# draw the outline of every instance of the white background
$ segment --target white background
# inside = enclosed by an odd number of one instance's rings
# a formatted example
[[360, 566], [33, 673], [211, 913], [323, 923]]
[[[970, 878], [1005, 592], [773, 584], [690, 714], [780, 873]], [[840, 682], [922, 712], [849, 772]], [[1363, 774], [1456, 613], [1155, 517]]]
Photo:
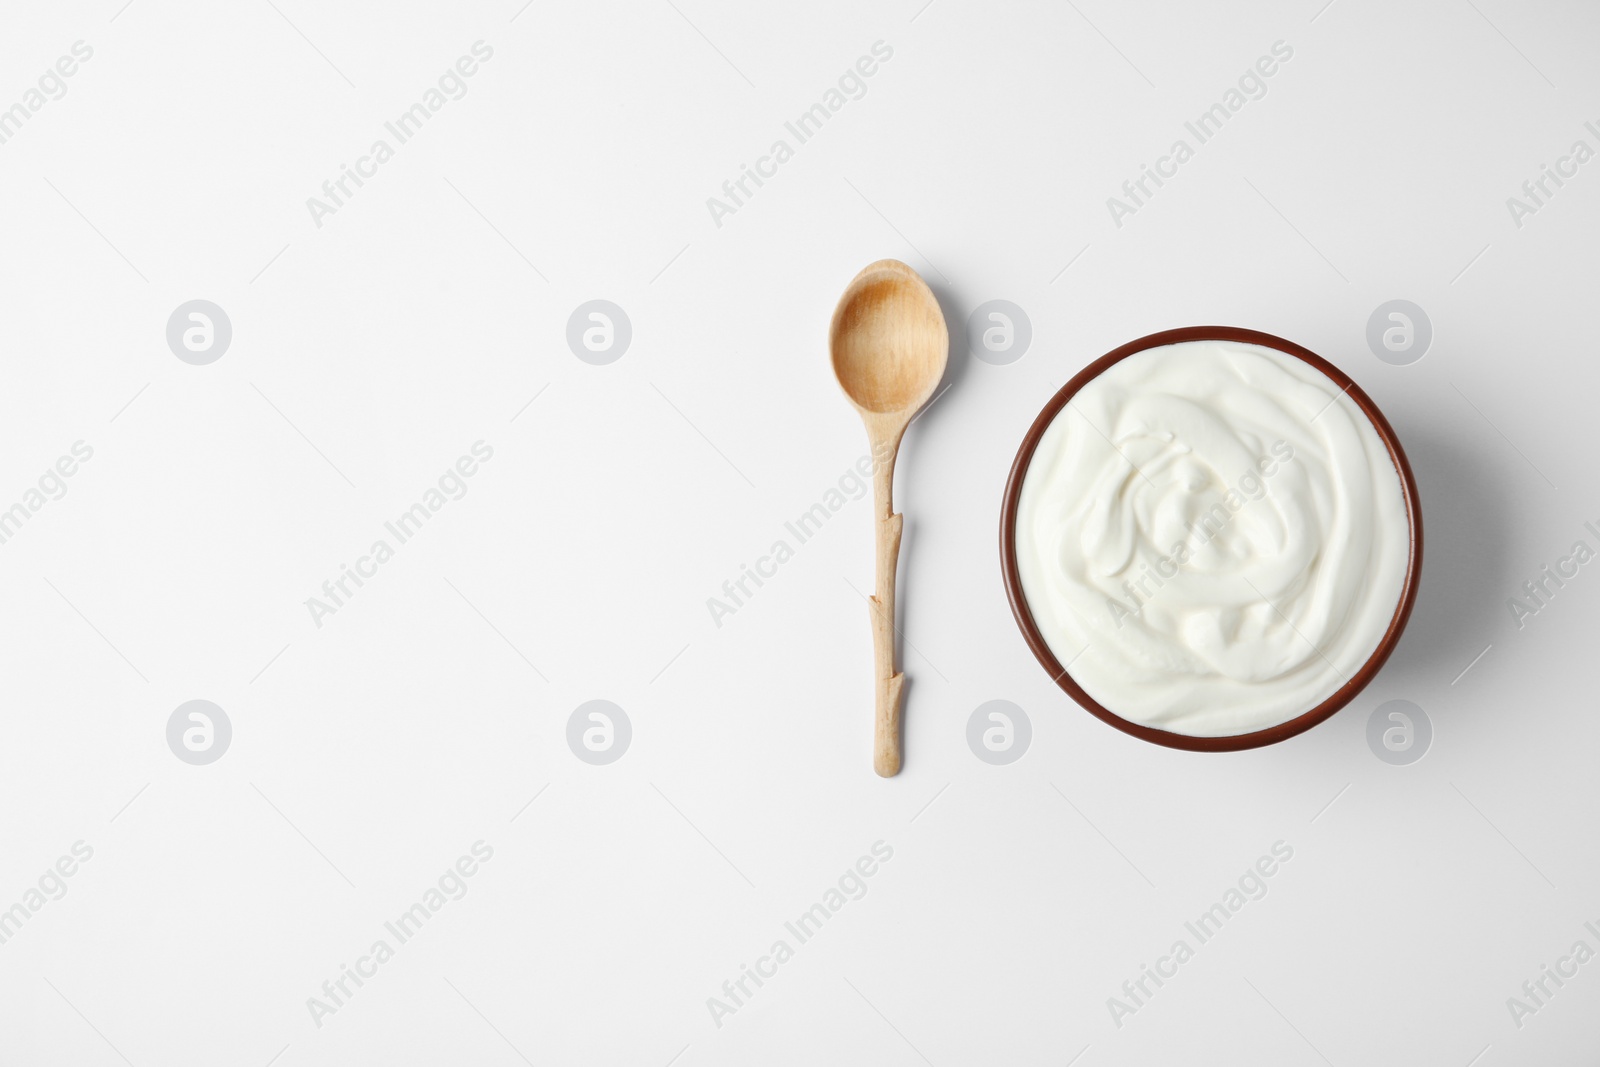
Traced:
[[[6, 7], [0, 27], [0, 108], [82, 39], [94, 56], [1, 150], [0, 508], [14, 503], [79, 439], [95, 456], [0, 551], [4, 696], [0, 768], [0, 909], [18, 901], [76, 840], [95, 854], [0, 950], [0, 1061], [9, 1064], [964, 1064], [1571, 1064], [1599, 1052], [1600, 963], [1589, 964], [1519, 1029], [1505, 1002], [1599, 921], [1593, 564], [1519, 630], [1505, 602], [1600, 518], [1592, 455], [1594, 238], [1600, 214], [1600, 161], [1516, 227], [1505, 202], [1600, 118], [1591, 6], [1494, 0], [1073, 4], [644, 2], [617, 4], [102, 0]], [[1428, 538], [1421, 596], [1399, 652], [1366, 693], [1328, 723], [1277, 747], [1229, 756], [1164, 751], [1102, 726], [1058, 691], [1028, 653], [1005, 604], [995, 543], [1000, 494], [1016, 446], [1051, 391], [1094, 357], [1140, 334], [1199, 322], [1263, 328], [1306, 345], [1350, 372], [1387, 412], [1417, 469]], [[852, 274], [891, 255], [927, 276], [952, 323], [951, 388], [912, 429], [900, 458], [907, 765], [893, 781], [870, 772], [870, 655], [871, 503], [851, 502], [720, 629], [705, 605], [866, 451], [864, 432], [828, 372], [825, 323]], [[1147, 205], [1117, 228], [1105, 203], [1281, 39], [1294, 57]], [[495, 52], [455, 99], [319, 229], [305, 205], [479, 39]], [[1295, 858], [1135, 1015], [1115, 1025], [1106, 1003], [1280, 839]], [[304, 605], [480, 439], [494, 459], [320, 629]], [[715, 1025], [706, 1004], [879, 839], [894, 858], [736, 1014]], [[894, 56], [739, 212], [714, 225], [705, 203], [881, 39]], [[306, 1004], [479, 839], [494, 858], [335, 1014], [315, 1023]], [[1433, 720], [1433, 749], [1413, 766], [1387, 766], [1366, 745], [1367, 717], [1388, 699], [1411, 699]], [[966, 316], [996, 297], [1026, 309], [1034, 340], [1018, 362], [993, 367], [966, 354]], [[1436, 336], [1420, 363], [1390, 367], [1367, 349], [1367, 317], [1395, 297], [1423, 306]], [[991, 698], [1025, 707], [1034, 739], [1020, 762], [994, 768], [967, 749], [967, 717]], [[226, 309], [234, 341], [211, 366], [180, 363], [165, 343], [167, 316], [195, 297]], [[225, 708], [235, 735], [223, 759], [190, 767], [166, 747], [167, 717], [196, 697]], [[611, 366], [581, 363], [564, 342], [571, 311], [597, 297], [626, 309], [634, 341]], [[627, 710], [634, 740], [611, 766], [583, 764], [564, 740], [572, 709], [600, 697]]]

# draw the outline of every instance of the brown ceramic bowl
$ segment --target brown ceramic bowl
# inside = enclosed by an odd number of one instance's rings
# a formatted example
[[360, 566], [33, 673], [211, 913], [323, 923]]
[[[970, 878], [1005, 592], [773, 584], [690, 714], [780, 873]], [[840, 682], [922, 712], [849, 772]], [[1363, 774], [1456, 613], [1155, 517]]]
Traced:
[[[1269, 745], [1297, 735], [1326, 720], [1351, 701], [1369, 684], [1393, 652], [1411, 614], [1419, 583], [1423, 541], [1418, 490], [1406, 456], [1390, 424], [1367, 394], [1337, 367], [1299, 345], [1267, 333], [1227, 326], [1196, 326], [1160, 332], [1127, 343], [1090, 364], [1063, 386], [1044, 407], [1030, 428], [1013, 463], [1005, 490], [1000, 529], [1000, 550], [1008, 600], [1027, 644], [1046, 671], [1075, 702], [1104, 722], [1138, 738], [1164, 746], [1195, 751], [1237, 751]], [[1307, 362], [1341, 387], [1369, 419], [1389, 451], [1401, 483], [1409, 521], [1410, 547], [1407, 571], [1397, 608], [1378, 647], [1354, 677], [1314, 708], [1278, 725], [1245, 734], [1222, 736], [1191, 736], [1150, 727], [1126, 720], [1088, 696], [1058, 660], [1035, 623], [1022, 587], [1015, 551], [1015, 527], [1023, 481], [1040, 440], [1051, 423], [1078, 391], [1114, 364], [1138, 352], [1167, 345], [1198, 340], [1222, 340], [1269, 347]]]

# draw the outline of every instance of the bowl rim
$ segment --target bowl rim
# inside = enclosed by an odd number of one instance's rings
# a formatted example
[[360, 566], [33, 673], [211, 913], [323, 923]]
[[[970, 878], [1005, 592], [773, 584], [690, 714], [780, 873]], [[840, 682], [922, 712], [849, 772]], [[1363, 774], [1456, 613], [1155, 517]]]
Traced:
[[[1012, 464], [1004, 492], [1000, 526], [1000, 550], [1006, 594], [1017, 623], [1030, 650], [1060, 688], [1082, 708], [1109, 725], [1143, 740], [1174, 749], [1211, 752], [1247, 750], [1281, 742], [1313, 728], [1350, 703], [1373, 679], [1392, 654], [1411, 615], [1419, 586], [1423, 539], [1419, 494], [1411, 466], [1392, 427], [1374, 402], [1347, 374], [1309, 349], [1272, 334], [1234, 326], [1193, 326], [1156, 332], [1121, 345], [1083, 368], [1052, 396], [1031, 425]], [[1039, 443], [1049, 426], [1081, 389], [1118, 362], [1144, 350], [1185, 342], [1205, 340], [1230, 341], [1267, 347], [1305, 361], [1344, 389], [1372, 424], [1389, 452], [1398, 474], [1407, 511], [1410, 541], [1406, 575], [1395, 612], [1375, 651], [1349, 680], [1315, 707], [1283, 723], [1244, 734], [1217, 736], [1193, 736], [1142, 725], [1121, 717], [1089, 696], [1056, 658], [1034, 620], [1022, 588], [1015, 547], [1015, 529], [1023, 481]]]

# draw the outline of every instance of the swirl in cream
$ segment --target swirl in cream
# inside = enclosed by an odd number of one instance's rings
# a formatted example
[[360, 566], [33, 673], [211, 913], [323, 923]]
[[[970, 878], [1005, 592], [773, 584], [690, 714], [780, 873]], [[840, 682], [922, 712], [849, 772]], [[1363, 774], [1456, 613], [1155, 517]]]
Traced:
[[1353, 676], [1376, 650], [1397, 610], [1409, 565], [1410, 529], [1400, 478], [1386, 446], [1366, 415], [1322, 371], [1289, 354], [1253, 344], [1205, 340], [1146, 349], [1121, 360], [1086, 384], [1052, 420], [1033, 453], [1020, 492], [1015, 532], [1018, 571], [1030, 613], [1051, 650], [1091, 698], [1128, 721], [1190, 736], [1232, 736], [1276, 726], [1317, 706]]

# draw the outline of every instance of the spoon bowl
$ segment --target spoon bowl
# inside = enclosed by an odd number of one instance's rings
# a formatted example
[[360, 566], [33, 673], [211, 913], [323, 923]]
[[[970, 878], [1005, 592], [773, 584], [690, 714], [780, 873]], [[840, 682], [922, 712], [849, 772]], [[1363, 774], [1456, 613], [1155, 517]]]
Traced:
[[931, 290], [915, 271], [897, 260], [881, 260], [862, 270], [850, 284], [836, 308], [829, 335], [834, 372], [847, 397], [861, 412], [886, 415], [905, 412], [906, 420], [928, 401], [943, 375], [948, 358], [948, 334], [942, 312]]

